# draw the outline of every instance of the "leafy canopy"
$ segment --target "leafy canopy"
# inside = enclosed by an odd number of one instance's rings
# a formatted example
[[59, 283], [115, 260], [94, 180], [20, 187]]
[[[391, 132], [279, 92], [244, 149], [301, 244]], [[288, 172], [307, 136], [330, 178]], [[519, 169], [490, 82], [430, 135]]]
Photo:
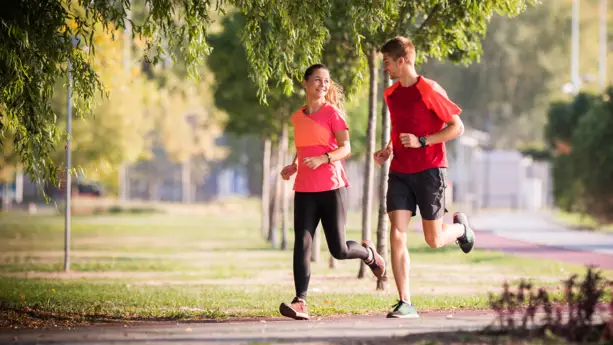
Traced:
[[[216, 12], [223, 12], [225, 7], [235, 7], [245, 16], [245, 27], [240, 38], [245, 49], [250, 68], [249, 74], [255, 83], [259, 98], [265, 102], [270, 90], [279, 86], [287, 94], [292, 92], [294, 79], [310, 64], [319, 60], [330, 35], [327, 23], [333, 10], [340, 6], [347, 10], [336, 19], [341, 23], [350, 44], [347, 48], [362, 51], [395, 33], [405, 33], [415, 40], [420, 61], [430, 57], [467, 63], [478, 58], [481, 50], [480, 41], [491, 15], [495, 12], [513, 16], [519, 13], [536, 0], [423, 0], [419, 1], [311, 0], [300, 1], [290, 0], [147, 0], [145, 17], [131, 24], [133, 33], [146, 43], [146, 59], [155, 63], [168, 54], [174, 59], [181, 56], [192, 78], [198, 76], [198, 68], [212, 49], [205, 37]], [[98, 26], [110, 33], [116, 27], [125, 28], [128, 10], [133, 6], [142, 5], [142, 1], [78, 0], [52, 0], [40, 1], [6, 0], [0, 16], [0, 86], [3, 91], [0, 97], [0, 112], [5, 119], [0, 130], [2, 138], [13, 132], [15, 150], [29, 175], [55, 181], [55, 166], [50, 157], [60, 139], [55, 113], [50, 105], [57, 79], [64, 78], [68, 60], [73, 69], [76, 110], [78, 115], [88, 114], [94, 107], [95, 95], [106, 90], [91, 65], [91, 60], [96, 51], [93, 35]], [[79, 39], [76, 48], [72, 49], [72, 37]]]

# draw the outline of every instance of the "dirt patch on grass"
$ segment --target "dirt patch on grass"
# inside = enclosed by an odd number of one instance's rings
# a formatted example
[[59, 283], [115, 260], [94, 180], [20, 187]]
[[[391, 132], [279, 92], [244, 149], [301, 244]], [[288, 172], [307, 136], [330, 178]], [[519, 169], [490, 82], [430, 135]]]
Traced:
[[180, 244], [172, 237], [152, 236], [122, 236], [118, 237], [108, 236], [94, 236], [90, 237], [73, 239], [73, 246], [91, 246], [93, 245], [108, 248], [112, 248], [118, 245], [124, 246], [127, 244], [136, 244], [149, 247], [149, 246], [158, 247], [173, 247], [180, 248]]
[[[265, 286], [273, 284], [285, 289], [291, 289], [293, 285], [293, 275], [291, 267], [275, 269], [262, 269], [269, 264], [241, 252], [241, 259], [233, 262], [233, 266], [212, 265], [210, 253], [186, 253], [169, 256], [175, 258], [182, 256], [197, 259], [206, 270], [197, 265], [198, 269], [191, 271], [184, 270], [169, 272], [121, 272], [113, 271], [91, 272], [32, 272], [4, 273], [0, 276], [24, 278], [63, 279], [67, 280], [82, 279], [90, 279], [92, 283], [109, 283], [108, 279], [118, 279], [135, 286], [193, 286], [202, 285], [225, 286]], [[497, 292], [504, 281], [518, 280], [523, 277], [503, 273], [491, 266], [446, 265], [416, 264], [412, 270], [410, 286], [413, 294], [466, 296], [483, 294], [490, 291]], [[376, 280], [371, 273], [367, 271], [365, 279], [357, 279], [357, 271], [355, 265], [344, 265], [333, 270], [326, 268], [322, 271], [323, 262], [313, 266], [309, 293], [338, 293], [342, 294], [365, 293], [376, 293]], [[388, 273], [388, 294], [396, 293], [391, 269]], [[536, 282], [558, 282], [560, 277], [533, 277]], [[84, 252], [84, 254], [99, 254], [96, 252]], [[259, 254], [264, 257], [269, 256], [265, 252]], [[253, 275], [245, 273], [258, 271]], [[244, 264], [238, 265], [241, 260]]]
[[5, 273], [0, 274], [0, 276], [31, 279], [68, 279], [66, 280], [75, 279], [123, 279], [146, 279], [176, 276], [179, 273], [173, 272], [118, 272], [114, 271], [104, 272], [76, 272], [73, 271], [69, 272], [27, 272]]

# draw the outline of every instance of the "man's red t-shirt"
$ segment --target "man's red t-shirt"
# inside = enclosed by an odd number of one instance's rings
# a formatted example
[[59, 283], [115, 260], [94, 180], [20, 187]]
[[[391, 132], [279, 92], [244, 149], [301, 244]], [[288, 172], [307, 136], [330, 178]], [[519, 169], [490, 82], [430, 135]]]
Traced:
[[389, 170], [400, 173], [415, 173], [432, 168], [447, 167], [447, 162], [445, 144], [441, 143], [429, 145], [424, 148], [408, 148], [403, 146], [400, 139], [400, 133], [411, 133], [418, 137], [431, 135], [443, 129], [446, 123], [450, 122], [453, 115], [460, 115], [461, 109], [449, 99], [444, 89], [434, 81], [419, 76], [416, 83], [408, 87], [403, 87], [399, 81], [384, 91], [384, 96], [390, 112], [391, 126], [391, 136], [393, 147], [393, 158]]

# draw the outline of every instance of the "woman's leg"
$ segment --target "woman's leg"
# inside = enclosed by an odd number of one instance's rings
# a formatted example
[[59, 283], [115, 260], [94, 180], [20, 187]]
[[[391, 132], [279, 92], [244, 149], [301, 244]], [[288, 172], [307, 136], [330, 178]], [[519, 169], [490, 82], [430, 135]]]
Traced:
[[345, 241], [346, 220], [347, 214], [346, 206], [347, 196], [347, 190], [345, 186], [339, 189], [320, 193], [317, 206], [330, 252], [334, 258], [339, 260], [359, 258], [365, 260], [371, 258], [367, 248], [354, 241]]
[[294, 227], [295, 239], [293, 257], [293, 269], [296, 294], [297, 298], [306, 299], [309, 282], [311, 273], [310, 268], [311, 250], [312, 242], [319, 220], [315, 197], [317, 193], [304, 193], [296, 192], [294, 200]]

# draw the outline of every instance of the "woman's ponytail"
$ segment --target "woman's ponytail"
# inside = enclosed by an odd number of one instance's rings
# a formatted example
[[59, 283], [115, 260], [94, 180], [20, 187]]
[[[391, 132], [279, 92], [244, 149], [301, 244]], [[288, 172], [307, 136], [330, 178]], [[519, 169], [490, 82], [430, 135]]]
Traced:
[[330, 79], [330, 85], [327, 93], [325, 97], [326, 101], [343, 112], [344, 112], [344, 105], [345, 101], [344, 94], [342, 87]]

